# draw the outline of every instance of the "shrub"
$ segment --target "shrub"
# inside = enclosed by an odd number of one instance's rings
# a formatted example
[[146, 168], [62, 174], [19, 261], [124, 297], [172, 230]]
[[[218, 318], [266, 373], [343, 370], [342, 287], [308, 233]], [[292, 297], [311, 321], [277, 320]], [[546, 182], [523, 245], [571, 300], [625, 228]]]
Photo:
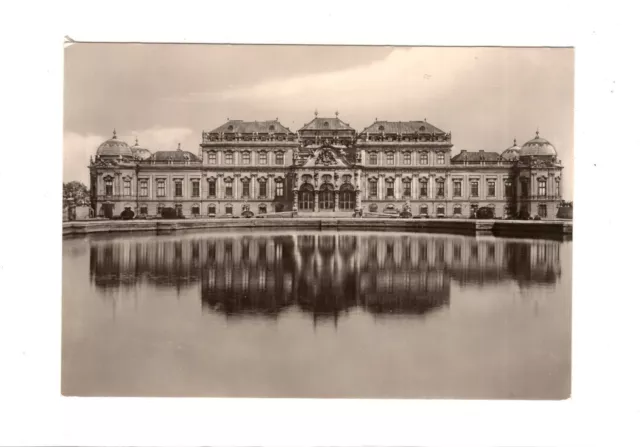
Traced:
[[122, 219], [123, 220], [130, 220], [134, 218], [135, 214], [130, 208], [123, 210], [120, 215], [120, 216]]
[[171, 207], [166, 207], [162, 209], [162, 212], [161, 217], [164, 219], [175, 219], [178, 217], [175, 209]]
[[535, 215], [533, 219], [536, 220], [541, 220], [541, 217], [539, 215]]
[[253, 212], [249, 210], [246, 210], [242, 212], [242, 216], [246, 218], [251, 218], [255, 215], [254, 214]]
[[526, 209], [522, 209], [518, 212], [517, 217], [517, 219], [522, 220], [529, 220], [530, 218], [530, 214]]
[[407, 210], [404, 210], [400, 213], [400, 217], [403, 218], [410, 218], [412, 217], [412, 213], [411, 212]]
[[494, 217], [494, 210], [490, 207], [480, 207], [475, 214], [475, 218], [480, 219], [493, 219]]

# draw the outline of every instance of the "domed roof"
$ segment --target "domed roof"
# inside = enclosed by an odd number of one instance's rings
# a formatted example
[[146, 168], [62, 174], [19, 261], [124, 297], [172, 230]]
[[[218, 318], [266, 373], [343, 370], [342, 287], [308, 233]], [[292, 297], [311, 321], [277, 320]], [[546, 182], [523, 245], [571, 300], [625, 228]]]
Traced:
[[521, 148], [517, 145], [516, 140], [514, 137], [513, 145], [503, 151], [501, 155], [502, 159], [510, 161], [519, 159]]
[[132, 157], [133, 153], [127, 143], [121, 140], [117, 139], [116, 130], [114, 129], [112, 138], [102, 143], [98, 148], [95, 155], [102, 157], [102, 156], [125, 157]]
[[152, 152], [148, 149], [139, 146], [138, 142], [138, 138], [136, 136], [136, 140], [134, 146], [130, 147], [133, 154], [134, 158], [139, 158], [143, 160], [149, 159], [152, 155]]
[[541, 156], [558, 156], [555, 148], [550, 142], [543, 138], [539, 137], [539, 133], [540, 132], [536, 131], [536, 137], [529, 141], [524, 144], [520, 152], [520, 157]]
[[186, 162], [184, 161], [195, 162], [200, 161], [198, 157], [194, 154], [188, 151], [183, 151], [179, 142], [177, 149], [172, 151], [158, 151], [151, 155], [151, 159], [158, 161], [167, 161]]

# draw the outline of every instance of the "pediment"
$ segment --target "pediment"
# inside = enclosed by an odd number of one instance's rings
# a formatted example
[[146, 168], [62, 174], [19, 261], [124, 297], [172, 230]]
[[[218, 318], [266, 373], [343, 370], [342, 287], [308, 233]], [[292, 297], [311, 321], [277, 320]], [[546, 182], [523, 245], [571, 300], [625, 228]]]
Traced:
[[335, 147], [331, 145], [323, 145], [313, 151], [313, 154], [305, 161], [304, 167], [330, 166], [333, 167], [347, 167], [351, 165], [346, 158], [346, 154], [343, 148]]

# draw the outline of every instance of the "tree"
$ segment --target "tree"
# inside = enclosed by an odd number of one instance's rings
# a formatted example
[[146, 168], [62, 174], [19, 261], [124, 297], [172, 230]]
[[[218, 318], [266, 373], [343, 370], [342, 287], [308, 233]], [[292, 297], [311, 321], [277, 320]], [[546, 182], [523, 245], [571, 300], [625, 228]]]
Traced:
[[63, 207], [67, 206], [67, 199], [71, 196], [74, 200], [75, 205], [86, 205], [90, 203], [90, 196], [89, 191], [87, 186], [80, 182], [76, 181], [72, 181], [67, 183], [63, 183]]

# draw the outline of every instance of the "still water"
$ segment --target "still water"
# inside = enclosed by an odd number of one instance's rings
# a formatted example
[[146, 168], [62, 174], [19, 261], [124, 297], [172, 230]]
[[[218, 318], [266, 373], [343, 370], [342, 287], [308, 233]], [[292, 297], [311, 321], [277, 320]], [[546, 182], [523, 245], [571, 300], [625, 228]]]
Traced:
[[443, 398], [560, 399], [570, 395], [571, 303], [571, 242], [432, 234], [365, 232], [252, 232], [189, 232], [172, 235], [120, 235], [94, 236], [63, 240], [63, 318], [62, 393], [79, 396], [158, 396]]

